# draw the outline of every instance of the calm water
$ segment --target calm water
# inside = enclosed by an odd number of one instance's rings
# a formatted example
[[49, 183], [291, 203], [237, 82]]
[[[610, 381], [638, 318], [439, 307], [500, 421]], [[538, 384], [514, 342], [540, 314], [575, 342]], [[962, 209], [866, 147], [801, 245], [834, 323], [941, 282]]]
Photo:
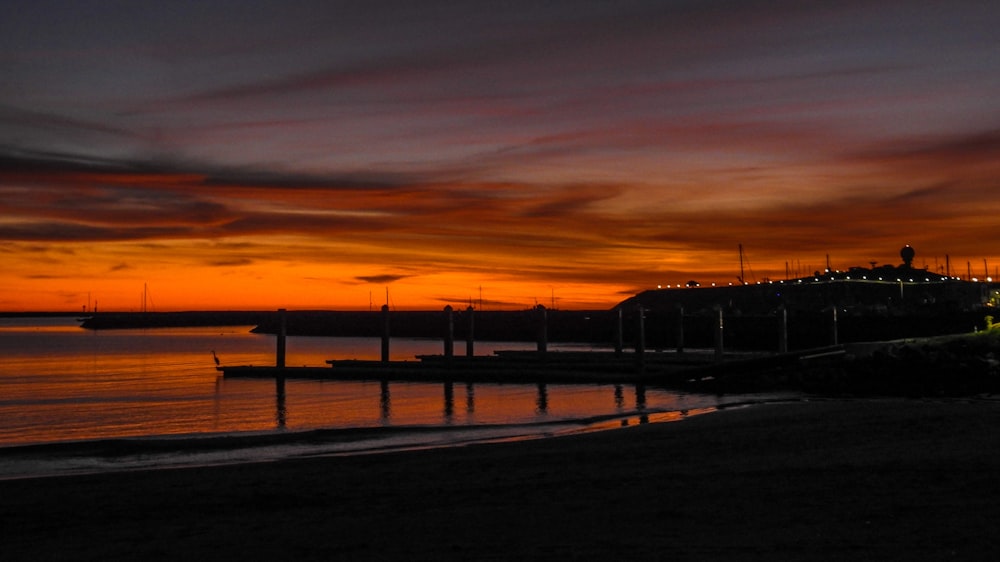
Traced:
[[[92, 331], [82, 330], [73, 318], [0, 319], [0, 446], [117, 437], [197, 435], [245, 432], [268, 433], [330, 428], [482, 426], [496, 424], [543, 424], [557, 421], [711, 408], [719, 404], [720, 397], [679, 393], [660, 389], [609, 385], [435, 384], [288, 380], [282, 400], [273, 380], [223, 379], [215, 369], [213, 350], [224, 364], [274, 364], [275, 337], [249, 333], [250, 327], [230, 327]], [[324, 366], [327, 359], [378, 359], [379, 339], [289, 337], [287, 345], [287, 364]], [[392, 359], [413, 359], [416, 354], [441, 352], [441, 341], [393, 339], [391, 349]], [[477, 342], [476, 354], [490, 354], [496, 349], [531, 349], [533, 344]], [[741, 397], [726, 397], [731, 403]]]

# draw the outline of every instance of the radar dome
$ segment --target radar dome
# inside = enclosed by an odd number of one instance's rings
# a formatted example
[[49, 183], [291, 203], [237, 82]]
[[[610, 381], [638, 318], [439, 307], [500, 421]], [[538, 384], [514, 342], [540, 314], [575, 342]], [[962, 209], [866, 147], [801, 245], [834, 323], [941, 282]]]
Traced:
[[903, 261], [903, 265], [908, 268], [911, 267], [913, 260], [915, 256], [915, 250], [909, 245], [905, 245], [900, 251], [900, 255]]

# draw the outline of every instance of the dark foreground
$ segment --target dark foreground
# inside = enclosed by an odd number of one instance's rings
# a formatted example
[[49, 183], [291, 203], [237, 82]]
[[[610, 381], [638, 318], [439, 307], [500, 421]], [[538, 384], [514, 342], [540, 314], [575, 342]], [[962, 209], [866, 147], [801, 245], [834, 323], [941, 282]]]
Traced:
[[0, 545], [4, 560], [169, 559], [479, 560], [542, 559], [627, 560], [891, 560], [991, 559], [1000, 548], [1000, 438], [1000, 403], [985, 400], [940, 402], [875, 400], [764, 405], [694, 417], [678, 423], [638, 426], [610, 432], [528, 442], [345, 458], [331, 458], [237, 466], [0, 482]]

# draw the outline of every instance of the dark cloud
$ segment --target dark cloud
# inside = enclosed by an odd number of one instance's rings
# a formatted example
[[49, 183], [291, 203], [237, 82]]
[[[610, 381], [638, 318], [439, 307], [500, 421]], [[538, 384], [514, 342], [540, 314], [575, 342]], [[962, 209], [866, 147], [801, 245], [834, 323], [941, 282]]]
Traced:
[[184, 228], [142, 227], [132, 228], [110, 227], [106, 228], [67, 223], [48, 222], [41, 223], [10, 225], [0, 225], [0, 240], [11, 241], [58, 242], [101, 242], [139, 240], [162, 238], [183, 238], [190, 235], [190, 230]]
[[153, 160], [100, 158], [78, 153], [26, 150], [0, 145], [0, 181], [6, 175], [17, 175], [21, 181], [31, 181], [32, 177], [43, 179], [52, 173], [67, 173], [108, 174], [126, 179], [133, 174], [149, 175], [143, 179], [152, 180], [154, 176], [161, 176], [163, 180], [193, 186], [288, 188], [343, 189], [389, 189], [429, 181], [426, 175], [389, 171], [307, 174], [258, 169], [247, 166], [234, 166], [230, 167], [194, 162], [182, 162], [176, 159]]
[[413, 275], [397, 274], [382, 274], [384, 275], [362, 276], [355, 277], [355, 279], [364, 283], [375, 284], [387, 284], [411, 277]]
[[882, 143], [848, 155], [851, 159], [879, 164], [905, 166], [923, 166], [936, 167], [970, 165], [982, 162], [1000, 165], [1000, 129], [992, 129], [977, 132], [926, 139], [901, 138]]
[[254, 260], [247, 258], [233, 258], [235, 259], [215, 260], [209, 261], [208, 264], [213, 267], [238, 267], [250, 265], [254, 264]]

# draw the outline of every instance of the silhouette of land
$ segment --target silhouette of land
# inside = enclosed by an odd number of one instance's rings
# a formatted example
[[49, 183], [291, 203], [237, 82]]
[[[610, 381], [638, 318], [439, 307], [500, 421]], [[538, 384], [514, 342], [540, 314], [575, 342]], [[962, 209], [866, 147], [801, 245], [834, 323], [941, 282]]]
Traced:
[[[783, 325], [789, 349], [805, 349], [843, 342], [866, 342], [964, 333], [985, 327], [985, 316], [1000, 306], [1000, 284], [989, 278], [960, 280], [948, 271], [938, 273], [912, 266], [916, 251], [907, 244], [900, 251], [901, 264], [829, 270], [786, 280], [703, 287], [691, 280], [684, 288], [647, 290], [622, 301], [611, 310], [548, 310], [540, 317], [544, 307], [514, 311], [453, 310], [451, 332], [457, 339], [465, 339], [472, 329], [475, 339], [495, 341], [534, 341], [543, 323], [548, 341], [608, 344], [618, 341], [638, 341], [641, 330], [643, 343], [651, 348], [677, 346], [712, 347], [716, 327], [723, 320], [727, 349], [775, 351], [779, 346], [777, 333]], [[82, 325], [89, 329], [134, 328], [168, 326], [255, 325], [254, 332], [278, 334], [280, 317], [272, 312], [217, 312], [101, 313], [85, 320]], [[382, 311], [290, 311], [282, 318], [287, 335], [361, 337], [381, 337], [386, 321]], [[441, 338], [447, 331], [443, 311], [389, 311], [392, 337]], [[837, 335], [831, 342], [831, 323]]]
[[[990, 311], [978, 308], [971, 310], [937, 311], [932, 313], [892, 314], [841, 314], [837, 320], [840, 342], [876, 341], [972, 332], [984, 327], [984, 316]], [[188, 312], [138, 313], [100, 313], [81, 322], [84, 328], [97, 330], [195, 326], [255, 326], [254, 332], [274, 334], [279, 330], [276, 311], [192, 311]], [[366, 311], [306, 311], [292, 310], [287, 312], [287, 335], [331, 337], [379, 337], [382, 332], [382, 313]], [[617, 310], [547, 310], [547, 341], [611, 345], [616, 340]], [[538, 319], [535, 310], [517, 311], [474, 311], [474, 338], [479, 341], [535, 341], [538, 331]], [[775, 313], [752, 314], [742, 313], [725, 316], [726, 349], [773, 351], [777, 349], [778, 319]], [[830, 344], [829, 310], [818, 309], [791, 313], [788, 317], [789, 346], [792, 350], [818, 347]], [[391, 336], [440, 339], [445, 335], [445, 317], [443, 311], [393, 311], [390, 316]], [[678, 312], [671, 299], [666, 305], [647, 307], [643, 312], [647, 349], [674, 348], [678, 340]], [[713, 346], [714, 325], [718, 322], [717, 312], [690, 308], [685, 310], [683, 340], [688, 348], [709, 348]], [[622, 309], [622, 339], [630, 346], [636, 340], [638, 307], [629, 306]], [[461, 342], [467, 337], [467, 311], [459, 310], [454, 313], [454, 337]], [[694, 297], [713, 292], [710, 288], [674, 291]]]
[[5, 560], [211, 559], [382, 560], [640, 559], [705, 560], [890, 560], [989, 559], [1000, 547], [995, 530], [1000, 522], [1000, 448], [996, 448], [995, 429], [1000, 423], [1000, 403], [993, 400], [928, 401], [864, 400], [760, 405], [692, 417], [676, 423], [635, 426], [619, 430], [535, 441], [353, 457], [301, 459], [270, 463], [0, 482], [0, 534]]

